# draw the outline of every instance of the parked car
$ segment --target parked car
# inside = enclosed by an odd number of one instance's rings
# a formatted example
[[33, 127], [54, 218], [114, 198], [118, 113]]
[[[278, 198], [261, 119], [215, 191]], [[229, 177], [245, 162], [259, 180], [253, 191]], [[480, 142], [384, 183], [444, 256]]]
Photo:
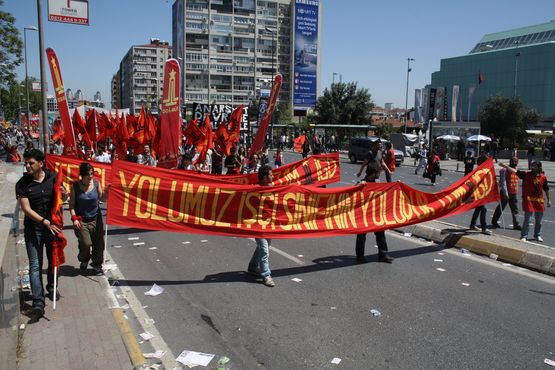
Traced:
[[[377, 140], [380, 140], [384, 146], [388, 141], [384, 139], [381, 139], [375, 136], [368, 137], [361, 137], [351, 138], [349, 148], [348, 154], [350, 162], [354, 164], [365, 159], [368, 152], [371, 148], [372, 143]], [[396, 166], [400, 166], [404, 159], [404, 155], [402, 151], [394, 149]]]

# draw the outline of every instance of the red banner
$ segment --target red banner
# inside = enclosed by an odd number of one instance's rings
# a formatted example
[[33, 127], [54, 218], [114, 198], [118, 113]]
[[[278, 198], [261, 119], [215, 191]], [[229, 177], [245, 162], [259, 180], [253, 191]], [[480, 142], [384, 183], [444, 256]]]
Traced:
[[[279, 185], [292, 184], [299, 184], [319, 186], [340, 181], [340, 165], [338, 153], [331, 153], [312, 156], [280, 167], [273, 170], [274, 183]], [[226, 175], [216, 175], [190, 171], [172, 170], [172, 172], [190, 178], [194, 181], [198, 181], [206, 183], [258, 185], [258, 174]], [[74, 158], [49, 154], [46, 159], [47, 168], [57, 173], [61, 170], [66, 188], [70, 189], [69, 184], [79, 179], [79, 165], [86, 161]], [[95, 176], [104, 188], [109, 183], [111, 176], [112, 164], [91, 161], [87, 161], [95, 168]], [[145, 166], [127, 162], [138, 173], [143, 172]]]
[[182, 141], [182, 123], [180, 109], [180, 68], [177, 59], [168, 59], [165, 64], [163, 92], [163, 98], [159, 123], [160, 137], [160, 141], [157, 155], [158, 157], [158, 167], [169, 168], [176, 168], [178, 163], [179, 148]]
[[282, 78], [281, 74], [276, 75], [272, 85], [272, 89], [270, 95], [266, 109], [260, 123], [256, 136], [253, 141], [252, 145], [249, 150], [247, 158], [258, 151], [262, 149], [267, 131], [270, 123], [282, 82]]
[[64, 148], [64, 154], [68, 156], [78, 157], [74, 132], [64, 88], [59, 62], [53, 49], [47, 47], [46, 51], [54, 86], [56, 98], [64, 132], [63, 140]]
[[437, 193], [425, 193], [414, 189], [400, 182], [360, 184], [356, 186], [326, 189], [296, 185], [275, 186], [225, 185], [195, 181], [183, 174], [175, 171], [145, 167], [139, 172], [130, 164], [118, 161], [114, 164], [108, 203], [107, 223], [144, 229], [246, 237], [282, 238], [301, 237], [326, 237], [384, 230], [423, 222], [464, 212], [486, 203], [498, 201], [499, 197], [493, 160], [490, 159], [475, 170], [446, 189]]

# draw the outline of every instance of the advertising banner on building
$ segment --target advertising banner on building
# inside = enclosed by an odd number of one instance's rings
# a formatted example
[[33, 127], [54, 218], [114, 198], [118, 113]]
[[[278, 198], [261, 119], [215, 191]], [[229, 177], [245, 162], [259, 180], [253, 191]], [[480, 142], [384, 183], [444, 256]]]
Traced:
[[295, 0], [294, 35], [294, 69], [293, 92], [293, 103], [294, 109], [300, 109], [315, 108], [317, 96], [318, 66], [318, 30], [319, 0]]
[[427, 109], [428, 115], [428, 120], [432, 120], [435, 118], [435, 114], [436, 94], [436, 90], [435, 88], [431, 88], [429, 89], [428, 100], [428, 105]]
[[[199, 103], [193, 103], [193, 118], [200, 122], [204, 121], [206, 115], [209, 115], [214, 129], [222, 122], [228, 122], [230, 116], [234, 109], [232, 105], [222, 104], [213, 104], [211, 105]], [[248, 107], [244, 106], [243, 109], [243, 116], [241, 126], [241, 131], [244, 131], [248, 129]]]
[[451, 121], [456, 123], [457, 119], [457, 109], [459, 94], [460, 86], [458, 85], [453, 85], [452, 103], [451, 112], [452, 110], [451, 117]]
[[418, 124], [423, 122], [422, 111], [422, 90], [420, 89], [415, 89], [415, 104], [414, 102], [415, 111], [414, 122]]
[[89, 25], [89, 7], [88, 0], [48, 0], [48, 21], [84, 25]]

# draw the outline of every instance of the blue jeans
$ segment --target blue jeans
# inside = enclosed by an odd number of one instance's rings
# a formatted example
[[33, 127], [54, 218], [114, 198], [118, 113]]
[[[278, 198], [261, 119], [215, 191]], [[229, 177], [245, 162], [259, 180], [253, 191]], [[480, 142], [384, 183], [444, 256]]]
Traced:
[[529, 230], [529, 222], [532, 215], [533, 213], [535, 218], [534, 231], [534, 237], [536, 238], [541, 235], [541, 223], [543, 216], [543, 212], [526, 212], [525, 210], [524, 215], [524, 219], [522, 227], [521, 236], [521, 238], [526, 238], [528, 234]]
[[38, 230], [26, 227], [24, 233], [27, 253], [29, 261], [29, 274], [31, 289], [33, 297], [33, 307], [40, 307], [44, 308], [45, 295], [44, 293], [42, 273], [43, 259], [43, 246], [46, 247], [46, 253], [48, 262], [47, 283], [47, 290], [53, 290], [54, 278], [52, 264], [52, 246], [53, 236], [49, 230], [42, 229]]
[[269, 264], [269, 246], [271, 239], [255, 238], [257, 246], [249, 263], [248, 271], [253, 271], [260, 272], [261, 277], [266, 277], [271, 275]]

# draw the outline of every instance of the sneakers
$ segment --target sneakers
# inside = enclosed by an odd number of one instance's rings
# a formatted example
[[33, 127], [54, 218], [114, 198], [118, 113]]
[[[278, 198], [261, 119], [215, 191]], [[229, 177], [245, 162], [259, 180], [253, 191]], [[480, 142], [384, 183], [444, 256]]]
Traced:
[[527, 241], [526, 237], [523, 237], [519, 239], [523, 242], [526, 242]]
[[513, 230], [522, 230], [522, 227], [521, 226], [517, 224], [518, 225], [514, 225], [513, 228]]
[[541, 236], [537, 236], [536, 240], [539, 242], [544, 242], [543, 238]]
[[264, 276], [263, 284], [266, 286], [270, 287], [274, 287], [275, 285], [275, 284], [271, 276], [266, 276], [265, 278]]
[[391, 264], [393, 262], [394, 258], [391, 257], [385, 254], [386, 255], [379, 255], [378, 260], [380, 262], [387, 263]]
[[470, 226], [469, 229], [472, 230], [477, 231], [481, 231], [481, 229], [479, 227], [475, 226]]
[[485, 229], [481, 231], [483, 233], [481, 234], [487, 235], [491, 235], [492, 233], [492, 231], [488, 229]]
[[87, 269], [88, 263], [86, 262], [81, 262], [80, 264], [80, 268], [83, 272], [84, 271]]
[[100, 276], [104, 275], [104, 273], [101, 267], [94, 267], [94, 272], [96, 276]]

